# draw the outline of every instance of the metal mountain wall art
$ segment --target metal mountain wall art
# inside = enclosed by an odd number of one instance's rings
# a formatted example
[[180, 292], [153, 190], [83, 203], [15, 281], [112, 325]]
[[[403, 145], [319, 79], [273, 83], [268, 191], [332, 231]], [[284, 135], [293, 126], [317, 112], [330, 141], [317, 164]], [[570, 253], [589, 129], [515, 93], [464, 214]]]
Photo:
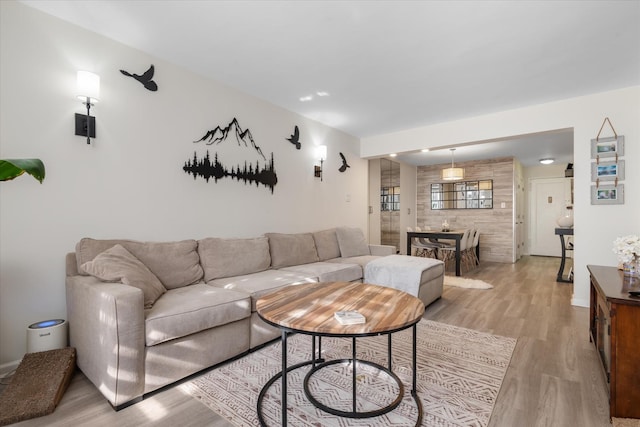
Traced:
[[146, 72], [141, 75], [133, 74], [125, 70], [119, 70], [124, 75], [133, 78], [139, 82], [147, 89], [151, 91], [157, 91], [158, 87], [155, 81], [153, 81], [154, 71], [154, 66], [153, 63]]
[[203, 143], [207, 146], [216, 146], [217, 150], [212, 161], [208, 149], [204, 156], [199, 158], [196, 150], [192, 159], [187, 160], [184, 164], [183, 169], [187, 174], [193, 175], [194, 180], [199, 176], [203, 178], [208, 182], [212, 177], [215, 182], [226, 177], [258, 186], [262, 184], [270, 189], [272, 194], [277, 183], [277, 176], [274, 165], [274, 158], [272, 152], [269, 161], [264, 155], [260, 147], [255, 142], [249, 129], [243, 130], [235, 117], [225, 128], [218, 126], [214, 129], [209, 131], [201, 138], [193, 143]]

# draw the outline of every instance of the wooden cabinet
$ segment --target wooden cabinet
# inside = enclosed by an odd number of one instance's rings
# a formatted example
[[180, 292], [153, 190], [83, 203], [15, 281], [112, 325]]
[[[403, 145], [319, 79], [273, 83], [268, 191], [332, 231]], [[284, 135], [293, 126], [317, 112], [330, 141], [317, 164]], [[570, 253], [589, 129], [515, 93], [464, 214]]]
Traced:
[[613, 267], [587, 265], [590, 275], [590, 335], [600, 356], [608, 386], [610, 405], [610, 416], [624, 418], [640, 418], [640, 298], [631, 297], [628, 292], [631, 288], [636, 289], [640, 288], [640, 284], [637, 279], [624, 278], [622, 272]]

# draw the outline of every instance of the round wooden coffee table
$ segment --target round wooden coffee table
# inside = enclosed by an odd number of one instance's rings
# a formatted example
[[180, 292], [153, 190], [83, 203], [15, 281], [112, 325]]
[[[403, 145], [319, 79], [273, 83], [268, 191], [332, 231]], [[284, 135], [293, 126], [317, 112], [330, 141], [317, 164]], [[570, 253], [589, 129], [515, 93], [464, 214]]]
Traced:
[[[391, 335], [396, 332], [413, 327], [413, 383], [411, 393], [418, 408], [417, 426], [422, 423], [423, 410], [416, 391], [416, 326], [424, 313], [425, 306], [419, 299], [407, 293], [392, 288], [369, 284], [342, 282], [330, 282], [293, 285], [280, 289], [259, 299], [256, 304], [257, 313], [265, 322], [282, 329], [282, 370], [268, 381], [262, 389], [258, 398], [257, 409], [260, 425], [266, 426], [262, 413], [262, 402], [267, 391], [276, 380], [282, 377], [282, 426], [287, 424], [287, 372], [308, 365], [313, 365], [304, 380], [304, 390], [307, 397], [313, 405], [325, 411], [339, 416], [353, 418], [366, 418], [382, 415], [396, 408], [402, 400], [404, 393], [404, 387], [401, 381], [392, 371], [392, 344]], [[353, 411], [346, 412], [329, 407], [316, 400], [309, 390], [308, 383], [312, 375], [319, 370], [331, 364], [351, 362], [353, 367], [352, 371]], [[356, 409], [356, 363], [370, 365], [385, 372], [398, 383], [399, 393], [395, 400], [383, 408], [360, 413]], [[356, 359], [356, 338], [374, 335], [388, 335], [388, 368], [372, 362]], [[287, 337], [288, 333], [300, 333], [312, 336], [312, 358], [308, 361], [287, 367]], [[320, 358], [321, 350], [321, 337], [352, 337], [352, 358], [326, 361]], [[366, 322], [362, 324], [342, 325], [334, 317], [335, 311], [356, 310], [365, 316]], [[316, 337], [318, 342], [318, 352], [316, 352]]]

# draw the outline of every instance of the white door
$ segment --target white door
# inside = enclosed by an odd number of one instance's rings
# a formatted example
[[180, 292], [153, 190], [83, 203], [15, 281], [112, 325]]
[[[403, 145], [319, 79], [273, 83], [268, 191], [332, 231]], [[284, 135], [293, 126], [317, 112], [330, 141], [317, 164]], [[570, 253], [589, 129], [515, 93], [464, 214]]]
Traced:
[[557, 228], [557, 218], [563, 214], [567, 206], [571, 201], [571, 192], [569, 179], [565, 178], [541, 178], [530, 180], [530, 196], [531, 220], [529, 230], [530, 246], [530, 254], [544, 256], [561, 256], [561, 244], [559, 238], [555, 233], [555, 228]]

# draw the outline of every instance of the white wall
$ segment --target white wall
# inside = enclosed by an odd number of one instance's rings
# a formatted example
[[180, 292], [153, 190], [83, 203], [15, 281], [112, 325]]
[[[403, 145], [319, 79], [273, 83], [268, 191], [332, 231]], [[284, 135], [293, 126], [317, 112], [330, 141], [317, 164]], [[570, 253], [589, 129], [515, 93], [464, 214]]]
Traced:
[[[589, 279], [586, 265], [591, 264], [616, 266], [617, 261], [612, 249], [612, 241], [618, 236], [640, 233], [640, 167], [629, 167], [633, 165], [640, 165], [640, 87], [633, 87], [487, 115], [362, 139], [360, 152], [362, 157], [377, 157], [392, 152], [413, 151], [431, 147], [451, 145], [558, 129], [574, 128], [574, 138], [575, 254], [574, 285], [573, 304], [584, 306], [589, 305]], [[605, 117], [609, 117], [619, 135], [625, 135], [626, 177], [624, 181], [625, 189], [625, 201], [623, 205], [603, 206], [590, 204], [590, 140], [595, 138]]]
[[[40, 157], [46, 165], [47, 177], [42, 185], [27, 175], [0, 185], [0, 367], [20, 359], [26, 350], [26, 326], [41, 319], [66, 318], [64, 257], [82, 237], [135, 239], [157, 241], [208, 237], [256, 236], [266, 232], [302, 232], [343, 225], [367, 228], [367, 161], [360, 159], [357, 139], [90, 32], [12, 1], [1, 1], [0, 6], [0, 158]], [[273, 152], [278, 181], [273, 194], [265, 188], [224, 179], [216, 183], [192, 178], [181, 170], [185, 161], [194, 155], [195, 141], [217, 125], [225, 125], [235, 117], [249, 129], [267, 157]], [[97, 121], [97, 139], [88, 147], [84, 137], [74, 136], [74, 113], [85, 110], [75, 96], [76, 71], [83, 68], [101, 75], [101, 100], [92, 111]], [[152, 93], [118, 71], [122, 68], [141, 73], [153, 63], [156, 68], [155, 78], [160, 90]], [[313, 144], [327, 144], [328, 152], [323, 182], [313, 176]], [[297, 124], [301, 129], [302, 150], [298, 150], [286, 140]], [[344, 173], [339, 173], [341, 151], [352, 167]]]

